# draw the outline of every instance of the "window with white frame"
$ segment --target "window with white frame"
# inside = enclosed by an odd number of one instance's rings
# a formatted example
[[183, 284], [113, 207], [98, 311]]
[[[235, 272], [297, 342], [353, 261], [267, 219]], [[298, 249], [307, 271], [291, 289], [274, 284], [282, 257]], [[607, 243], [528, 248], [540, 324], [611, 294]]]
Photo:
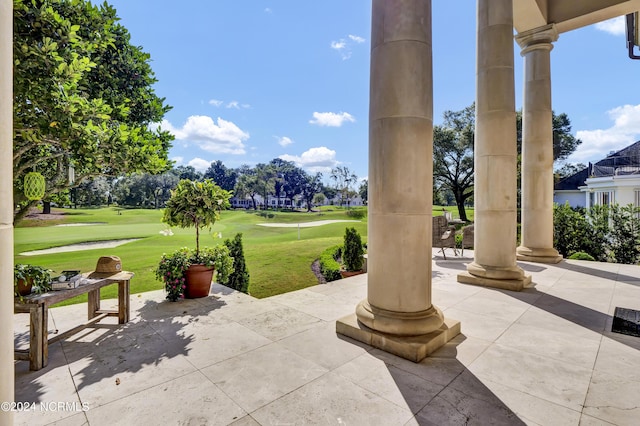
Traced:
[[595, 205], [610, 205], [615, 203], [615, 191], [596, 191], [595, 194]]

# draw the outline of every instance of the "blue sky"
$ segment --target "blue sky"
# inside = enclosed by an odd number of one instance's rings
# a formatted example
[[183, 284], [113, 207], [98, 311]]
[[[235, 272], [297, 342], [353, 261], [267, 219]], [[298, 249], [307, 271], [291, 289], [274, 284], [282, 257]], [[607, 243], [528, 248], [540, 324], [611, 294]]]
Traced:
[[[133, 44], [142, 46], [152, 57], [151, 65], [158, 79], [155, 89], [173, 108], [166, 116], [163, 125], [177, 136], [169, 156], [179, 165], [191, 165], [202, 171], [213, 161], [220, 160], [229, 167], [266, 162], [277, 157], [293, 161], [310, 172], [327, 172], [337, 165], [347, 166], [361, 178], [367, 177], [369, 66], [371, 5], [369, 0], [324, 0], [320, 2], [281, 0], [191, 0], [182, 2], [163, 0], [111, 0], [124, 26], [130, 31]], [[618, 21], [561, 34], [552, 52], [553, 106], [556, 113], [566, 112], [572, 120], [573, 133], [584, 142], [569, 162], [598, 161], [610, 151], [621, 149], [640, 138], [640, 101], [635, 77], [640, 73], [640, 61], [633, 61], [627, 57], [623, 22]], [[434, 124], [441, 124], [444, 110], [461, 110], [475, 99], [475, 0], [435, 1], [433, 6]], [[522, 107], [522, 59], [515, 44], [516, 107]]]

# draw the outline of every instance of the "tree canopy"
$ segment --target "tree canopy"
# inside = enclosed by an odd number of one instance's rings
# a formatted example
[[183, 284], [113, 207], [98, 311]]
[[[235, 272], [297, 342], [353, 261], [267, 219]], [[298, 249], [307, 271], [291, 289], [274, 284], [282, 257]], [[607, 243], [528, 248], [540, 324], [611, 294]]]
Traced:
[[[19, 221], [34, 203], [23, 196], [23, 180], [26, 173], [35, 170], [46, 177], [46, 198], [90, 178], [101, 176], [120, 176], [134, 172], [159, 173], [169, 168], [168, 151], [173, 136], [152, 124], [159, 123], [170, 108], [154, 92], [155, 76], [149, 64], [150, 56], [139, 47], [131, 45], [129, 32], [118, 21], [115, 9], [107, 4], [96, 6], [85, 0], [52, 0], [40, 1], [14, 0], [14, 203], [20, 207], [14, 217], [14, 222]], [[75, 182], [70, 181], [69, 167], [75, 169]]]
[[474, 159], [473, 155], [475, 123], [475, 103], [460, 111], [445, 111], [444, 116], [444, 122], [442, 126], [434, 126], [433, 147], [434, 168], [433, 172], [435, 184], [450, 191], [454, 196], [458, 209], [460, 220], [467, 220], [464, 204], [467, 199], [473, 195], [474, 171]]
[[[443, 125], [434, 127], [434, 183], [435, 189], [449, 191], [453, 194], [458, 210], [460, 219], [467, 220], [464, 205], [465, 201], [473, 196], [474, 162], [473, 158], [475, 123], [475, 102], [461, 111], [445, 111]], [[553, 112], [553, 140], [554, 160], [562, 161], [572, 154], [582, 142], [571, 134], [571, 123], [566, 113], [557, 115]], [[516, 115], [517, 132], [516, 136], [517, 150], [520, 155], [522, 146], [522, 114], [519, 110]], [[518, 171], [518, 188], [520, 182]]]

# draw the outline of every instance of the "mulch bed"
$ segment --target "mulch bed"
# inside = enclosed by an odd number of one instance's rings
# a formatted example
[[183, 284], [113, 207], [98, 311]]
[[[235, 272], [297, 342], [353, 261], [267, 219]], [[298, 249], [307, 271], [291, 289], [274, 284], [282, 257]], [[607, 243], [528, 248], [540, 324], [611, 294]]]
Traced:
[[320, 269], [320, 265], [319, 260], [315, 260], [311, 265], [311, 269], [315, 275], [318, 281], [318, 284], [326, 284], [327, 282], [324, 276], [321, 274]]

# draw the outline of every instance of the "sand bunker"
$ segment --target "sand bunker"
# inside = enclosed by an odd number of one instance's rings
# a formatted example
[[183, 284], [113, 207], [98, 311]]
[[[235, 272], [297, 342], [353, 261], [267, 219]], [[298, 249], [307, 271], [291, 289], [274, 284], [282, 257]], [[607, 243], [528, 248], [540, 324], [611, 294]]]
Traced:
[[105, 248], [112, 248], [134, 241], [138, 240], [137, 238], [135, 239], [125, 239], [104, 241], [92, 242], [87, 242], [51, 248], [20, 253], [20, 255], [27, 256], [32, 256], [44, 254], [50, 254], [57, 253], [78, 251]]
[[358, 220], [322, 220], [318, 221], [299, 223], [262, 223], [256, 224], [260, 226], [271, 227], [296, 227], [294, 228], [301, 227], [313, 227], [325, 225], [333, 223], [348, 222], [362, 222]]

